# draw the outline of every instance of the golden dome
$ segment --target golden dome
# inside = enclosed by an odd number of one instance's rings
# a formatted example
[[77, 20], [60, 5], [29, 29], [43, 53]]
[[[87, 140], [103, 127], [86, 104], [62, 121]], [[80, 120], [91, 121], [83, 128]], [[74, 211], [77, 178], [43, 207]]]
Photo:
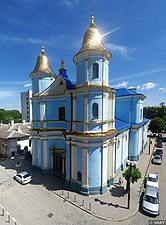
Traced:
[[34, 69], [31, 73], [31, 74], [39, 72], [45, 73], [54, 74], [54, 73], [50, 65], [49, 59], [48, 58], [45, 53], [44, 44], [42, 44], [42, 50], [40, 55], [38, 56], [35, 68]]
[[84, 36], [81, 48], [78, 53], [85, 52], [83, 51], [96, 50], [104, 50], [105, 48], [102, 41], [102, 37], [99, 32], [97, 28], [95, 26], [94, 20], [94, 16], [91, 16], [91, 19], [90, 26], [85, 33]]

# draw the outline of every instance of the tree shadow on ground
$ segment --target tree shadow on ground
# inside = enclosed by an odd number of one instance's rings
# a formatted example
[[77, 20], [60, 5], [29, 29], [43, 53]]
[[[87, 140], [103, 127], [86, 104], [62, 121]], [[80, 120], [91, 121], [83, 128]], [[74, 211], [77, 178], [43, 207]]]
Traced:
[[126, 191], [123, 186], [117, 185], [116, 185], [109, 190], [112, 196], [117, 197], [121, 197], [125, 195], [125, 191]]
[[126, 206], [122, 206], [118, 204], [115, 204], [110, 202], [106, 202], [97, 198], [95, 198], [94, 201], [97, 202], [98, 202], [102, 205], [112, 206], [116, 208], [120, 208], [127, 209], [127, 207]]

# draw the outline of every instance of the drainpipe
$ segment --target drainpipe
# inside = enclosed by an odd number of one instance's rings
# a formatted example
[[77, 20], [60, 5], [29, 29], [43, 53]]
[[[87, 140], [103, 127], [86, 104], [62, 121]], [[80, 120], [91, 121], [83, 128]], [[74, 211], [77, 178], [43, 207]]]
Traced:
[[[73, 126], [73, 122], [72, 124], [73, 120], [73, 94], [71, 91], [71, 120], [70, 127], [70, 131], [71, 133]], [[72, 165], [71, 152], [71, 136], [69, 142], [70, 140], [69, 144], [70, 142], [69, 146], [70, 144], [69, 152], [70, 150], [70, 176], [69, 185], [70, 187], [71, 175], [71, 165]]]

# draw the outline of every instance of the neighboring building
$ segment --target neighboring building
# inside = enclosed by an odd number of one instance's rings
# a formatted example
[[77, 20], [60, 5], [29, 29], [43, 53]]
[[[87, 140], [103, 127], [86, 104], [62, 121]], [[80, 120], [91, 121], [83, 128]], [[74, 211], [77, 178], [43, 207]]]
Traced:
[[32, 120], [32, 99], [31, 101], [32, 95], [32, 90], [28, 90], [27, 92], [22, 92], [21, 95], [21, 108], [22, 122], [31, 122]]
[[29, 123], [23, 123], [25, 124], [19, 123], [15, 123], [17, 124], [12, 123], [10, 124], [0, 124], [0, 156], [5, 157], [9, 157], [14, 156], [18, 154], [24, 153], [25, 150], [27, 154], [28, 151], [31, 151], [31, 141], [30, 137], [31, 133], [30, 134], [31, 124]]
[[109, 63], [112, 57], [110, 52], [105, 49], [99, 30], [95, 27], [94, 18], [92, 15], [90, 25], [85, 33], [80, 51], [74, 57], [74, 62], [76, 66], [76, 83], [70, 81], [64, 66], [64, 61], [62, 60], [58, 76], [56, 76], [51, 68], [48, 58], [45, 53], [43, 45], [41, 55], [37, 58], [37, 62], [35, 68], [30, 75], [32, 81], [33, 97], [32, 95], [33, 115], [32, 127], [33, 153], [33, 166], [44, 172], [53, 172], [65, 179], [66, 185], [68, 185], [74, 190], [86, 195], [106, 193], [108, 185], [115, 182], [121, 171], [125, 168], [126, 160], [139, 160], [139, 157], [145, 148], [147, 141], [147, 120], [143, 119], [143, 101], [145, 96], [137, 93], [131, 90], [123, 89], [115, 90], [109, 86]]

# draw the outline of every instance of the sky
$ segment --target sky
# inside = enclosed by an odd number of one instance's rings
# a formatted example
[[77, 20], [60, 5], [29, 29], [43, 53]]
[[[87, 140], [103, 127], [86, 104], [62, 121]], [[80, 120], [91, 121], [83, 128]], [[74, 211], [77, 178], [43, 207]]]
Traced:
[[162, 102], [166, 102], [166, 0], [160, 0], [92, 0], [4, 0], [0, 0], [0, 5], [1, 9], [0, 16], [0, 108], [9, 109], [21, 109], [20, 93], [31, 89], [31, 80], [29, 75], [35, 67], [37, 56], [41, 54], [42, 40], [44, 40], [46, 54], [49, 58], [53, 70], [57, 75], [61, 59], [64, 59], [69, 79], [75, 82], [76, 74], [76, 67], [73, 61], [73, 57], [80, 49], [85, 31], [88, 29], [92, 12], [95, 18], [95, 23], [102, 36], [105, 47], [112, 55], [112, 59], [110, 63], [110, 86], [114, 88], [119, 88], [123, 87], [127, 88], [136, 87], [138, 92], [143, 94], [147, 97], [144, 102], [144, 106], [158, 106]]

